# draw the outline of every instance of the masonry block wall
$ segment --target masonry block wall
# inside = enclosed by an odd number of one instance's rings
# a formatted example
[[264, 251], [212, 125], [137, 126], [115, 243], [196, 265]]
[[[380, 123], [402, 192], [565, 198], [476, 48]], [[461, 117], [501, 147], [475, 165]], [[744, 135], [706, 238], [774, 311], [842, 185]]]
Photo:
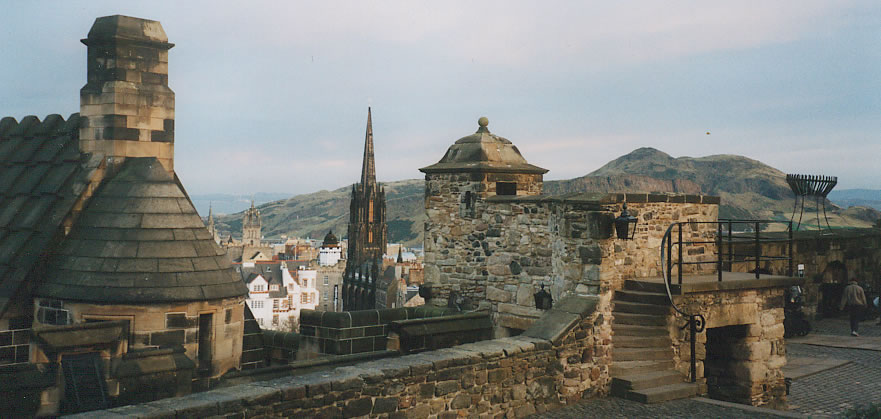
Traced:
[[[706, 377], [710, 396], [739, 403], [780, 407], [785, 405], [785, 386], [782, 368], [786, 364], [784, 333], [783, 286], [770, 288], [747, 289], [684, 294], [676, 299], [677, 305], [687, 312], [703, 314], [707, 321], [707, 331], [697, 334], [696, 360], [698, 377]], [[689, 376], [691, 352], [688, 330], [679, 328], [684, 321], [679, 317], [674, 317], [669, 327], [673, 338], [676, 366], [684, 374]]]
[[146, 418], [175, 417], [356, 417], [365, 416], [385, 418], [449, 418], [475, 416], [496, 417], [521, 417], [608, 393], [611, 345], [609, 331], [603, 315], [595, 310], [597, 298], [570, 297], [548, 312], [541, 322], [520, 336], [479, 342], [417, 354], [360, 363], [352, 366], [218, 389], [177, 398], [86, 413], [74, 417], [141, 417]]
[[[492, 196], [475, 202], [472, 210], [463, 213], [459, 204], [434, 196], [428, 197], [425, 243], [425, 275], [438, 297], [431, 300], [431, 304], [445, 304], [448, 296], [454, 292], [471, 300], [477, 308], [492, 310], [496, 326], [524, 331], [543, 313], [535, 308], [533, 295], [544, 286], [557, 301], [567, 294], [604, 295], [607, 302], [611, 291], [622, 288], [624, 279], [661, 276], [660, 251], [661, 239], [671, 222], [716, 221], [718, 214], [718, 197], [672, 194], [584, 194], [559, 197], [533, 196]], [[614, 233], [614, 218], [621, 213], [623, 202], [628, 203], [628, 211], [639, 219], [634, 240], [618, 240]], [[710, 261], [715, 259], [715, 243], [688, 245], [683, 248], [684, 258], [690, 261]], [[711, 240], [715, 231], [714, 224], [688, 224], [683, 229], [683, 241]], [[684, 272], [714, 272], [715, 264], [689, 266]]]

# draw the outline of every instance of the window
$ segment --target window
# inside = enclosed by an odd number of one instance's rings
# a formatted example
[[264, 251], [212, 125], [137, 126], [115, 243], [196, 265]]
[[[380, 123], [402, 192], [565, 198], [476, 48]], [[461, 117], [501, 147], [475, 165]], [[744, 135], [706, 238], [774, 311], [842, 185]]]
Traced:
[[277, 315], [273, 315], [272, 321], [272, 325], [275, 326], [277, 326], [279, 323], [279, 315], [275, 314]]
[[40, 323], [48, 325], [67, 325], [72, 324], [72, 319], [69, 310], [65, 310], [61, 301], [55, 300], [42, 300], [39, 304], [40, 306], [37, 315]]
[[271, 285], [270, 286], [270, 290], [273, 291], [278, 291], [279, 289], [279, 285], [275, 284]]
[[324, 285], [328, 285], [329, 283], [329, 277], [328, 275], [324, 275]]
[[264, 324], [263, 320], [264, 319], [260, 318], [255, 319], [257, 320], [258, 325], [263, 326]]
[[253, 287], [253, 291], [256, 292], [263, 292], [265, 289], [263, 284], [255, 284]]
[[289, 309], [290, 308], [293, 308], [293, 297], [289, 295], [287, 300]]
[[279, 301], [278, 299], [274, 299], [273, 302], [273, 310], [278, 310], [279, 308]]
[[496, 182], [496, 195], [516, 195], [517, 189], [517, 184], [514, 182]]
[[310, 304], [314, 302], [314, 294], [312, 293], [302, 293], [301, 296], [301, 303], [306, 304]]
[[255, 309], [261, 309], [265, 306], [264, 305], [262, 300], [252, 300], [251, 303], [251, 307]]

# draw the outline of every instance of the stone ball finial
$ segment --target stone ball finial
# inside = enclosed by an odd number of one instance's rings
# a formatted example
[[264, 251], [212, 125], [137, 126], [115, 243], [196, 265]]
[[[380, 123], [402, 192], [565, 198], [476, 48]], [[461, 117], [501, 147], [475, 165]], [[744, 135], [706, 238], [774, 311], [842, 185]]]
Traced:
[[482, 127], [487, 127], [488, 125], [488, 118], [486, 117], [480, 117], [478, 121], [479, 126]]

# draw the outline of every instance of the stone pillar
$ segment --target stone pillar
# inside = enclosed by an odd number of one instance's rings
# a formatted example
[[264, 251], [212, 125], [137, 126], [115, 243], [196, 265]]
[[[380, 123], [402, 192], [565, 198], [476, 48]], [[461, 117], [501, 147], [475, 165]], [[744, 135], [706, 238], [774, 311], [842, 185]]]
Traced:
[[159, 22], [118, 15], [97, 18], [86, 39], [81, 40], [88, 48], [87, 71], [87, 83], [81, 90], [81, 102], [80, 115], [85, 118], [80, 130], [80, 150], [85, 153], [100, 153], [105, 155], [109, 167], [118, 167], [126, 157], [157, 157], [166, 170], [173, 173], [174, 129], [174, 93], [168, 86], [168, 50], [173, 47]]

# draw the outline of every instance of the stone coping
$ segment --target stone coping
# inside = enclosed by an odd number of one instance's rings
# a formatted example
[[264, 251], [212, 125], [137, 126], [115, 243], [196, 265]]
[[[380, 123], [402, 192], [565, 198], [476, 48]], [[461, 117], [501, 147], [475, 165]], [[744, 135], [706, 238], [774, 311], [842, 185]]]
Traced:
[[591, 315], [595, 310], [599, 298], [595, 296], [566, 296], [521, 336], [502, 338], [466, 344], [448, 348], [391, 358], [368, 361], [348, 366], [262, 381], [219, 388], [210, 391], [134, 405], [124, 406], [101, 411], [94, 411], [68, 416], [74, 418], [110, 418], [133, 417], [153, 418], [168, 417], [201, 417], [239, 413], [251, 406], [265, 406], [280, 402], [292, 401], [324, 395], [331, 391], [343, 391], [362, 388], [366, 384], [375, 384], [394, 379], [424, 376], [433, 371], [439, 371], [452, 367], [474, 365], [511, 357], [526, 352], [550, 350], [581, 320]]
[[[820, 240], [846, 239], [864, 237], [877, 237], [881, 236], [881, 229], [875, 228], [837, 228], [832, 230], [812, 231], [793, 231], [793, 241]], [[789, 235], [787, 231], [763, 231], [761, 234], [763, 241], [777, 241], [784, 242], [789, 240]], [[754, 237], [754, 233], [734, 233], [735, 237], [741, 236]], [[749, 245], [750, 243], [743, 241], [744, 244]]]
[[[718, 291], [731, 291], [749, 289], [773, 288], [788, 287], [794, 285], [804, 285], [804, 278], [779, 276], [772, 276], [762, 277], [758, 279], [733, 279], [725, 280], [724, 274], [722, 282], [717, 281], [715, 275], [711, 275], [714, 279], [711, 281], [683, 281], [683, 285], [671, 284], [671, 292], [682, 294], [700, 293]], [[732, 273], [725, 273], [726, 276]]]
[[488, 202], [558, 203], [563, 203], [596, 205], [598, 209], [603, 209], [602, 205], [622, 203], [673, 203], [720, 204], [719, 196], [673, 193], [589, 193], [574, 193], [562, 195], [545, 195], [523, 196], [497, 195], [486, 198]]

